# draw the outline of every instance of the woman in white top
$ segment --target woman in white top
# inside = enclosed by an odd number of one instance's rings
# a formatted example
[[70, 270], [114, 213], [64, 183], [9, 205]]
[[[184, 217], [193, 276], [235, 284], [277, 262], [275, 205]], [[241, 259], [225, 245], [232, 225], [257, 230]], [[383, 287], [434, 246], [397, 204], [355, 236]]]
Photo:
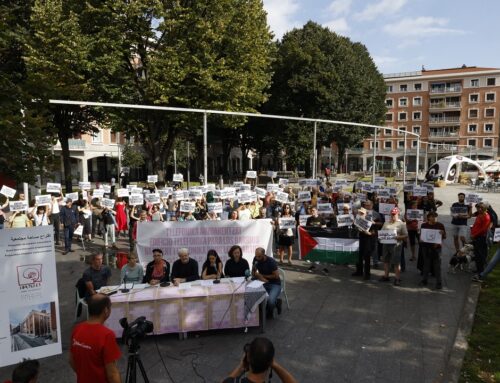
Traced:
[[80, 225], [81, 223], [83, 226], [83, 238], [90, 242], [92, 241], [91, 237], [92, 229], [92, 212], [91, 207], [88, 200], [81, 200], [81, 206], [78, 207]]

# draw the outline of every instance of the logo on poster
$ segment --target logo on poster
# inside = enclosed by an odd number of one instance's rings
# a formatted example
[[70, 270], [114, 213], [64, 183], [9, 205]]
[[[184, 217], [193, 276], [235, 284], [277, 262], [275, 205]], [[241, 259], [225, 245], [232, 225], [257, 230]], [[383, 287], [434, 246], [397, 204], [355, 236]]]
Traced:
[[28, 265], [17, 266], [18, 284], [21, 290], [26, 290], [41, 287], [42, 277], [42, 264], [32, 264]]

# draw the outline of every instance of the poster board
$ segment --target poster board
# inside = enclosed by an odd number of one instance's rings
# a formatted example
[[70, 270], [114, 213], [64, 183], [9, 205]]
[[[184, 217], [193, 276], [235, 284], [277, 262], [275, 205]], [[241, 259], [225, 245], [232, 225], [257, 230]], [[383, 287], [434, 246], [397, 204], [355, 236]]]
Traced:
[[157, 183], [158, 181], [158, 175], [148, 175], [147, 178], [147, 182], [150, 183]]
[[35, 198], [36, 204], [39, 206], [51, 206], [52, 204], [52, 196], [50, 195], [36, 195]]
[[9, 198], [14, 198], [16, 193], [16, 190], [7, 186], [8, 185], [3, 185], [0, 191], [0, 195], [1, 194]]
[[46, 186], [46, 192], [49, 193], [60, 193], [61, 191], [61, 184], [59, 183], [47, 183]]
[[422, 228], [421, 231], [420, 238], [422, 242], [436, 244], [442, 244], [442, 236], [440, 230], [432, 229], [428, 229]]
[[397, 234], [397, 230], [389, 230], [383, 229], [385, 230], [379, 230], [378, 233], [378, 238], [380, 243], [383, 244], [397, 244], [397, 238], [396, 240]]

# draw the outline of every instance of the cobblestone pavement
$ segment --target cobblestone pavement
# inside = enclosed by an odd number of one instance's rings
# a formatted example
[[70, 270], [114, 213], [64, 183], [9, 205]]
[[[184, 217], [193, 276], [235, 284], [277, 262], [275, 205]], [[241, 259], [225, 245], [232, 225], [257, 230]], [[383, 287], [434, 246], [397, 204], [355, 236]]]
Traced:
[[[443, 291], [432, 290], [432, 279], [429, 288], [417, 287], [420, 277], [414, 262], [407, 262], [406, 272], [402, 274], [403, 283], [401, 287], [378, 282], [382, 270], [374, 270], [373, 280], [365, 281], [351, 277], [353, 267], [331, 266], [329, 274], [308, 271], [308, 264], [297, 260], [298, 254], [295, 246], [294, 266], [285, 266], [287, 287], [291, 310], [284, 309], [280, 317], [267, 323], [266, 335], [275, 343], [277, 360], [289, 369], [300, 382], [419, 382], [439, 382], [447, 362], [470, 285], [470, 273], [447, 274], [447, 265], [453, 246], [449, 235], [444, 248], [443, 265]], [[238, 362], [242, 354], [243, 345], [259, 334], [258, 329], [250, 329], [247, 334], [240, 330], [213, 331], [190, 334], [187, 340], [181, 340], [175, 335], [149, 337], [142, 342], [140, 352], [151, 382], [219, 382]], [[57, 268], [62, 330], [63, 354], [43, 359], [40, 381], [46, 383], [76, 382], [67, 362], [69, 339], [74, 318], [74, 284], [87, 265], [80, 260], [103, 243], [98, 240], [86, 251], [81, 250], [62, 256], [61, 248], [57, 248]], [[449, 186], [436, 190], [436, 198], [444, 202], [438, 220], [450, 226], [449, 207], [461, 190], [471, 191], [464, 186]], [[500, 206], [500, 194], [480, 193], [495, 206]], [[122, 348], [124, 355], [118, 364], [123, 374], [126, 369], [126, 349]], [[0, 369], [0, 380], [6, 379], [13, 367]], [[126, 238], [121, 238], [118, 245], [126, 250]], [[173, 380], [170, 379], [161, 361], [162, 357]], [[116, 269], [112, 278], [119, 278]]]

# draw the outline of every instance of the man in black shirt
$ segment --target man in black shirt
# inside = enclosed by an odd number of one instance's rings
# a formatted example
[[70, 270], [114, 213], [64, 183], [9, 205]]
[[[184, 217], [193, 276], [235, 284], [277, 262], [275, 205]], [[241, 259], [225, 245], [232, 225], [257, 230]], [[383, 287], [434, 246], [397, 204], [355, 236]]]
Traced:
[[312, 207], [311, 210], [311, 216], [307, 219], [306, 224], [306, 226], [319, 227], [326, 227], [326, 222], [323, 217], [322, 217], [318, 215], [318, 211], [316, 207]]
[[199, 279], [198, 266], [197, 261], [189, 257], [189, 252], [187, 248], [181, 248], [178, 252], [179, 259], [174, 262], [172, 268], [171, 281], [177, 286], [181, 283], [193, 281]]
[[278, 269], [276, 261], [272, 258], [267, 256], [264, 249], [259, 247], [255, 251], [255, 256], [253, 262], [252, 277], [265, 283], [263, 286], [266, 290], [269, 296], [267, 302], [266, 310], [269, 317], [273, 316], [274, 307], [278, 308], [278, 314], [281, 314], [281, 299], [278, 298], [281, 292], [281, 283]]
[[73, 234], [75, 226], [78, 224], [78, 214], [76, 206], [73, 206], [72, 199], [66, 198], [66, 205], [60, 209], [60, 221], [64, 224], [64, 229], [65, 251], [63, 252], [63, 256], [69, 252], [72, 252], [71, 247]]
[[467, 225], [467, 221], [472, 215], [472, 209], [470, 205], [465, 204], [465, 193], [458, 193], [458, 202], [453, 203], [451, 207], [451, 211], [452, 219], [451, 223], [455, 249], [457, 253], [460, 249], [460, 240], [462, 243], [462, 248], [466, 243], [466, 238], [468, 229]]

